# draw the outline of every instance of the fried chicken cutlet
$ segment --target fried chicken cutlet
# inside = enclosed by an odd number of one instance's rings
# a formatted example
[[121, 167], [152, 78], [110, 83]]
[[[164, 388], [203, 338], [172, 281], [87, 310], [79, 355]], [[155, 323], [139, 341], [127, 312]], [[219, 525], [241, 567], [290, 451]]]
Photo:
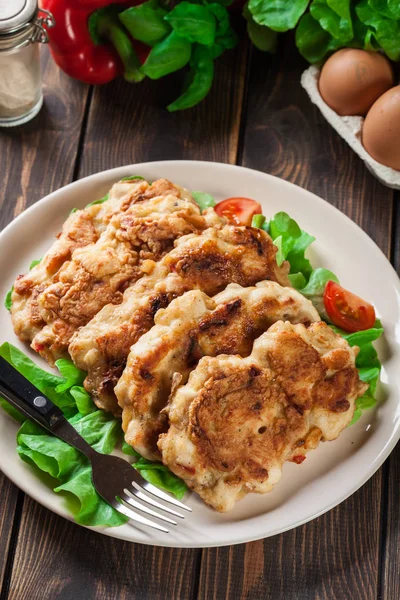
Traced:
[[349, 346], [342, 337], [336, 334], [323, 322], [314, 323], [307, 327], [279, 321], [255, 341], [252, 353], [247, 357], [221, 355], [215, 358], [203, 357], [197, 367], [190, 375], [188, 383], [173, 392], [166, 410], [171, 424], [168, 432], [160, 436], [158, 446], [164, 463], [176, 474], [209, 505], [221, 512], [231, 510], [236, 502], [250, 492], [263, 493], [271, 491], [281, 477], [283, 463], [287, 461], [302, 462], [308, 450], [316, 448], [321, 440], [334, 440], [352, 419], [356, 401], [369, 387], [360, 380], [355, 364], [358, 348]]
[[160, 308], [164, 308], [175, 298], [192, 289], [199, 289], [210, 296], [217, 294], [230, 283], [234, 282], [246, 287], [263, 280], [271, 280], [290, 287], [288, 276], [289, 265], [286, 261], [279, 267], [276, 261], [277, 250], [267, 232], [254, 228], [227, 225], [221, 228], [211, 227], [199, 235], [190, 235], [176, 240], [176, 247], [159, 262], [149, 266], [149, 274], [143, 277], [125, 291], [122, 303], [116, 306], [107, 305], [84, 327], [76, 332], [69, 347], [70, 355], [77, 366], [88, 373], [85, 386], [99, 408], [121, 414], [113, 390], [125, 367], [130, 348], [139, 338], [153, 326], [156, 313]]
[[109, 223], [113, 215], [126, 210], [134, 198], [143, 193], [150, 186], [146, 181], [122, 181], [113, 185], [110, 191], [108, 201], [91, 205], [82, 210], [78, 210], [70, 214], [56, 240], [37, 265], [26, 274], [18, 276], [15, 282], [12, 298], [11, 316], [15, 333], [23, 342], [30, 342], [45, 324], [39, 312], [37, 304], [37, 297], [51, 283], [52, 279], [66, 261], [70, 260], [75, 250], [96, 242]]
[[[158, 180], [145, 189], [139, 191], [127, 209], [114, 215], [97, 241], [74, 251], [71, 260], [64, 263], [50, 284], [37, 296], [37, 305], [41, 318], [46, 324], [34, 337], [31, 347], [52, 364], [60, 356], [65, 355], [72, 335], [80, 327], [86, 324], [106, 303], [118, 304], [122, 299], [123, 291], [143, 275], [141, 267], [144, 260], [152, 259], [156, 261], [172, 249], [175, 239], [188, 233], [201, 232], [209, 226], [208, 216], [203, 216], [188, 191], [165, 180]], [[215, 215], [212, 222], [221, 220]]]
[[321, 319], [311, 302], [295, 290], [271, 281], [263, 281], [252, 287], [244, 288], [236, 284], [229, 285], [223, 292], [211, 298], [199, 290], [193, 290], [174, 300], [166, 309], [158, 311], [155, 317], [155, 325], [132, 346], [125, 369], [115, 389], [119, 405], [123, 409], [122, 422], [126, 441], [142, 455], [152, 460], [160, 460], [157, 444], [159, 434], [166, 431], [168, 426], [166, 415], [161, 411], [166, 405], [172, 387], [174, 372], [179, 383], [186, 383], [189, 374], [201, 357], [223, 354], [239, 354], [246, 357], [251, 351], [254, 340], [278, 320], [309, 324]]

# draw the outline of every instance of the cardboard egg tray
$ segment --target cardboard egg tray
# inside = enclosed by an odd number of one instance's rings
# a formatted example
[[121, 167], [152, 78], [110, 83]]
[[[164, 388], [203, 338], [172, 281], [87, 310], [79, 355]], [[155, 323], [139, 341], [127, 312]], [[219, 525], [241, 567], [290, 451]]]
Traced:
[[302, 75], [301, 80], [301, 84], [308, 94], [311, 100], [319, 109], [325, 118], [330, 124], [364, 162], [369, 171], [383, 184], [394, 189], [400, 189], [400, 172], [377, 162], [366, 152], [361, 142], [361, 135], [364, 118], [357, 116], [340, 116], [326, 104], [319, 93], [318, 84], [320, 69], [315, 66], [310, 66]]

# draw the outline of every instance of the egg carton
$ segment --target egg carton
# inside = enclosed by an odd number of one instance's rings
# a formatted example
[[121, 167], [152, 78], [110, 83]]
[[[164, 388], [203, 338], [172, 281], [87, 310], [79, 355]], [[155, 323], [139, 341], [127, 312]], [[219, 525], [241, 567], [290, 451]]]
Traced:
[[302, 73], [301, 84], [308, 94], [311, 100], [319, 109], [325, 118], [330, 124], [364, 162], [369, 171], [383, 184], [390, 188], [400, 190], [400, 171], [385, 166], [379, 163], [370, 156], [362, 145], [361, 136], [364, 118], [359, 116], [340, 116], [326, 104], [319, 93], [318, 84], [320, 74], [320, 70], [317, 66], [312, 66]]

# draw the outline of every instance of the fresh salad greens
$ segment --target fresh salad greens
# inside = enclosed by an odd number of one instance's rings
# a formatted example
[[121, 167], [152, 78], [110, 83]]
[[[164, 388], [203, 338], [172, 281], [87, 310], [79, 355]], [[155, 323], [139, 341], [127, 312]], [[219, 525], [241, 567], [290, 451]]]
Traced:
[[186, 83], [181, 95], [166, 108], [171, 112], [191, 108], [205, 98], [212, 86], [214, 74], [214, 62], [225, 50], [232, 49], [237, 43], [237, 36], [230, 23], [230, 17], [226, 7], [230, 5], [232, 0], [221, 1], [197, 0], [183, 1], [169, 5], [158, 0], [149, 0], [138, 6], [131, 7], [119, 13], [119, 19], [132, 37], [150, 47], [150, 51], [140, 70], [143, 76], [156, 80], [184, 68], [188, 68]]
[[[63, 441], [53, 436], [36, 424], [24, 418], [21, 414], [0, 397], [0, 406], [11, 416], [22, 424], [17, 435], [17, 452], [22, 459], [47, 476], [46, 480], [55, 492], [65, 494], [67, 505], [78, 523], [88, 526], [119, 526], [128, 520], [106, 503], [97, 493], [92, 483], [90, 465], [86, 457]], [[61, 377], [41, 369], [22, 352], [7, 342], [0, 346], [0, 355], [12, 365], [63, 411], [66, 418], [93, 448], [101, 453], [110, 454], [123, 438], [120, 420], [116, 419], [95, 407], [89, 395], [82, 386], [85, 374], [74, 366], [71, 360], [61, 359], [56, 362]], [[160, 463], [153, 463], [141, 457], [131, 448], [127, 453], [139, 458], [133, 465], [146, 480], [182, 498], [186, 490], [185, 484]], [[130, 448], [124, 443], [123, 450]]]
[[248, 33], [253, 42], [259, 49], [273, 51], [278, 33], [296, 29], [296, 44], [302, 56], [312, 63], [320, 61], [333, 51], [343, 47], [363, 48], [367, 50], [382, 50], [391, 60], [400, 61], [400, 5], [398, 0], [311, 0], [295, 0], [280, 2], [273, 0], [249, 0], [244, 9], [244, 16], [248, 23]]

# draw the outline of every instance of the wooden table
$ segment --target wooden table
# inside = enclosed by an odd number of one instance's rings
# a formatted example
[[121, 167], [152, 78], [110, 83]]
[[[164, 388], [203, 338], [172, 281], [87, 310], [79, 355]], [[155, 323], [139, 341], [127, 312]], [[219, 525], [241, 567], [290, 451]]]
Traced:
[[[146, 82], [136, 87], [120, 81], [94, 90], [63, 75], [44, 52], [45, 107], [33, 122], [18, 130], [3, 131], [0, 135], [1, 226], [48, 193], [72, 181], [105, 169], [137, 162], [168, 159], [201, 159], [246, 165], [293, 182], [325, 198], [353, 219], [371, 236], [398, 268], [400, 263], [398, 195], [380, 184], [310, 103], [298, 80], [305, 65], [288, 39], [274, 58], [249, 49], [246, 42], [219, 61], [213, 92], [201, 106], [187, 112], [170, 115], [162, 108], [178, 94], [178, 80]], [[400, 447], [359, 491], [335, 509], [306, 525], [276, 537], [235, 547], [198, 550], [162, 549], [127, 543], [91, 532], [60, 518], [26, 496], [0, 474], [0, 600], [131, 600], [245, 599], [250, 600], [395, 600], [400, 597], [400, 532], [399, 517]]]

